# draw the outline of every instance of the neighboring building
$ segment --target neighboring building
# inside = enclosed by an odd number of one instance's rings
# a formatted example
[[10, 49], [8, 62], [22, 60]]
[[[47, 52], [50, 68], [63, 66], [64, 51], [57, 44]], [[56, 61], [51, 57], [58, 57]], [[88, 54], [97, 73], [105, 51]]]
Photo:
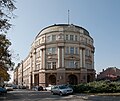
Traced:
[[20, 65], [20, 63], [18, 63], [18, 64], [14, 70], [13, 74], [14, 73], [13, 77], [14, 75], [14, 78], [13, 83], [17, 85], [18, 85], [18, 69]]
[[110, 80], [114, 81], [119, 79], [120, 77], [120, 69], [119, 69], [115, 67], [108, 67], [105, 71], [104, 68], [102, 72], [99, 72], [101, 73], [97, 75], [97, 80]]
[[92, 38], [87, 30], [79, 26], [66, 24], [57, 24], [50, 26], [43, 29], [39, 32], [31, 46], [31, 50], [30, 50], [29, 54], [24, 61], [22, 61], [17, 69], [18, 69], [18, 84], [20, 85], [22, 84], [30, 87], [36, 85], [47, 86], [50, 84], [54, 85], [57, 84], [67, 84], [65, 83], [74, 84], [78, 84], [84, 82], [90, 82], [94, 80], [95, 78], [94, 59], [94, 53], [95, 49], [93, 43], [93, 38]]

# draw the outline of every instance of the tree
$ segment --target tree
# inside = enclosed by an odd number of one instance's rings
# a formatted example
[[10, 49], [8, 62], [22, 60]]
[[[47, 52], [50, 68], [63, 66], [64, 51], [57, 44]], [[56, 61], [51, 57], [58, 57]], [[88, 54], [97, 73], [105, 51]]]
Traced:
[[0, 34], [0, 63], [6, 70], [11, 69], [13, 68], [13, 64], [14, 64], [11, 60], [11, 54], [9, 50], [10, 49], [8, 49], [11, 44], [11, 43], [6, 37], [6, 35], [2, 34]]
[[0, 31], [3, 32], [4, 31], [5, 32], [10, 29], [12, 24], [9, 23], [10, 19], [13, 18], [14, 18], [14, 16], [12, 12], [17, 8], [14, 6], [14, 2], [16, 1], [12, 0], [0, 0]]
[[[16, 8], [14, 5], [15, 1], [13, 0], [0, 0], [0, 67], [4, 69], [3, 71], [7, 71], [8, 70], [13, 69], [14, 63], [13, 63], [11, 58], [11, 54], [9, 50], [9, 45], [10, 47], [11, 43], [9, 40], [10, 39], [7, 39], [6, 35], [7, 31], [11, 28], [12, 24], [10, 22], [11, 19], [15, 17], [13, 13], [13, 12]], [[7, 76], [7, 72], [2, 73], [4, 72], [2, 72], [0, 76], [2, 75], [3, 76], [2, 74], [6, 73], [5, 76], [6, 74]], [[2, 77], [5, 78], [7, 77]]]

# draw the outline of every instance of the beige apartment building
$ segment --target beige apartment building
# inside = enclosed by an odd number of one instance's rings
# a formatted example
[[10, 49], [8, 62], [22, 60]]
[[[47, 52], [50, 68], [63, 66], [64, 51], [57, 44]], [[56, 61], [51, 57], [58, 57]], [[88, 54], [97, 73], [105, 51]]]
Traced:
[[[94, 80], [95, 78], [94, 59], [94, 53], [95, 49], [93, 43], [93, 38], [92, 38], [87, 30], [79, 26], [71, 24], [56, 24], [47, 27], [43, 29], [39, 32], [31, 46], [31, 48], [29, 54], [26, 58], [26, 59], [21, 62], [17, 67], [17, 69], [15, 69], [14, 74], [15, 74], [19, 77], [14, 77], [14, 82], [18, 84], [19, 85], [24, 85], [29, 87], [30, 88], [33, 86], [40, 85], [44, 87], [49, 85], [49, 84], [53, 85], [60, 84], [72, 84], [74, 85], [79, 84], [85, 82], [90, 82]], [[17, 70], [18, 74], [16, 74]], [[16, 78], [19, 80], [15, 80]]]

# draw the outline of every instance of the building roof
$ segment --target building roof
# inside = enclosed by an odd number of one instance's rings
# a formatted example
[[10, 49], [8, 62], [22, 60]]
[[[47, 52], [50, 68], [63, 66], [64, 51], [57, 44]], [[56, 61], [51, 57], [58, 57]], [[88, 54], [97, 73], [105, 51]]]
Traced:
[[42, 29], [38, 34], [35, 39], [41, 35], [42, 35], [42, 32], [47, 29], [49, 28], [56, 27], [61, 27], [61, 28], [69, 26], [74, 27], [80, 29], [82, 29], [86, 32], [84, 34], [88, 36], [89, 36], [89, 32], [84, 28], [77, 25], [71, 24], [55, 24], [50, 26], [49, 26]]

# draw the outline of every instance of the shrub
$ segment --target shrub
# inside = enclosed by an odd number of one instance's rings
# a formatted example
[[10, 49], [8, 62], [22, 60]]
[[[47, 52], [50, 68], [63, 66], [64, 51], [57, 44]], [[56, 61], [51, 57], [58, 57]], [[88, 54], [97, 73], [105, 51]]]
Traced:
[[78, 85], [75, 85], [74, 88], [74, 92], [79, 93], [115, 93], [120, 92], [120, 82], [116, 82], [104, 81], [93, 81], [95, 82], [86, 83], [82, 83]]

